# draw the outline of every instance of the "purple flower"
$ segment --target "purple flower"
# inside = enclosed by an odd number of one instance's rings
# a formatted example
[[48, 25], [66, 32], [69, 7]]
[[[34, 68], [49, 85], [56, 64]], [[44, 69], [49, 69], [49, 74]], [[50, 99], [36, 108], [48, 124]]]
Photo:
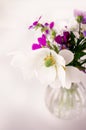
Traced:
[[65, 44], [66, 45], [69, 39], [70, 35], [68, 31], [64, 31], [62, 37], [61, 35], [57, 35], [55, 38], [55, 41], [60, 44]]
[[38, 20], [33, 22], [34, 23], [27, 28], [30, 29], [31, 29], [35, 27], [35, 25], [36, 27], [38, 23], [41, 18], [41, 15]]
[[74, 10], [74, 15], [76, 18], [77, 22], [84, 24], [86, 24], [86, 12], [84, 12], [80, 10]]
[[64, 43], [63, 42], [63, 36], [59, 35], [55, 37], [55, 41], [60, 44]]
[[67, 43], [69, 39], [70, 35], [68, 31], [64, 31], [66, 32], [63, 32], [63, 38], [65, 43]]
[[38, 39], [38, 43], [34, 43], [32, 46], [32, 50], [40, 49], [41, 48], [46, 46], [46, 37], [43, 33], [42, 37], [39, 37]]
[[84, 16], [83, 19], [82, 23], [85, 24], [86, 24], [86, 16]]
[[86, 38], [86, 31], [84, 31], [83, 34]]

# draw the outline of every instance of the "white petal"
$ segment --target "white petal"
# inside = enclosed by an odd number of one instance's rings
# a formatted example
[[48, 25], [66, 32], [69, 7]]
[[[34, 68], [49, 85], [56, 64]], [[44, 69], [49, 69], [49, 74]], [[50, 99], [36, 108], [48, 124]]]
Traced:
[[61, 83], [62, 87], [65, 87], [65, 71], [63, 67], [61, 66], [60, 66], [57, 68], [58, 78]]
[[25, 63], [27, 60], [28, 59], [26, 54], [25, 53], [21, 51], [18, 51], [10, 54], [13, 55], [13, 60], [12, 58], [11, 64], [15, 67], [22, 67]]
[[22, 71], [24, 78], [28, 78], [28, 79], [32, 78], [34, 69], [33, 57], [30, 55], [30, 57], [27, 53], [20, 51], [15, 52], [11, 53], [13, 56], [11, 63], [11, 65], [15, 67], [16, 68], [18, 68]]
[[81, 71], [80, 70], [81, 75], [80, 76], [80, 80], [84, 86], [85, 88], [86, 86], [86, 73], [85, 73]]
[[[34, 52], [37, 57], [36, 67], [35, 65], [36, 69], [35, 67], [36, 74], [39, 79], [41, 82], [41, 83], [46, 84], [44, 83], [49, 84], [54, 81], [55, 81], [56, 77], [56, 70], [55, 66], [47, 67], [44, 65], [44, 58], [51, 54], [52, 54], [52, 55], [55, 59], [56, 60], [56, 64], [57, 66], [61, 66], [61, 65], [65, 66], [65, 61], [63, 57], [59, 55], [55, 52], [54, 51], [47, 48], [43, 48], [39, 50]], [[60, 74], [62, 72], [61, 70]]]
[[66, 71], [66, 83], [65, 88], [70, 89], [71, 85], [72, 81], [71, 83], [70, 77]]
[[52, 50], [50, 51], [51, 53], [54, 57], [58, 65], [62, 65], [65, 66], [65, 61], [63, 57], [55, 52], [55, 51]]
[[53, 66], [50, 67], [40, 66], [39, 65], [37, 69], [36, 67], [36, 75], [38, 79], [39, 79], [42, 84], [47, 85], [51, 84], [54, 80], [55, 82], [56, 74], [55, 66], [51, 67]]
[[43, 59], [51, 54], [52, 54], [52, 55], [54, 58], [56, 62], [56, 64], [65, 66], [65, 61], [63, 57], [62, 56], [58, 54], [54, 51], [48, 48], [43, 48], [33, 51], [33, 55], [35, 55], [36, 62], [37, 60], [39, 63], [39, 60], [43, 60]]
[[65, 62], [64, 58], [60, 55], [58, 54], [54, 51], [48, 48], [42, 48], [40, 49], [39, 49], [35, 51], [34, 50], [34, 55], [36, 55], [38, 59], [39, 58], [43, 58], [47, 56], [48, 55], [52, 54], [52, 55], [55, 59], [57, 63], [57, 64], [65, 66]]
[[61, 83], [57, 77], [56, 80], [50, 84], [51, 88], [60, 88], [62, 86]]
[[[65, 78], [64, 70], [62, 66], [65, 66], [65, 62], [64, 58], [52, 50], [51, 50], [47, 48], [44, 48], [40, 49], [37, 53], [36, 51], [37, 56], [38, 60], [37, 58], [36, 66], [35, 71], [36, 69], [36, 73], [41, 82], [43, 83], [47, 82], [46, 83], [50, 84], [50, 82], [53, 82], [55, 80], [56, 76], [56, 71], [58, 71], [58, 78], [61, 80], [62, 84], [63, 85], [65, 81], [63, 80], [65, 80], [64, 76]], [[55, 66], [47, 67], [44, 65], [44, 58], [48, 56], [46, 55], [50, 55], [51, 53], [52, 55], [55, 59], [56, 60], [57, 70], [56, 70]]]
[[42, 49], [38, 49], [33, 51], [33, 55], [36, 55], [34, 56], [38, 58], [41, 57], [42, 58], [48, 55], [49, 55], [51, 50], [48, 48], [40, 48]]
[[[69, 84], [73, 82], [77, 83], [80, 82], [81, 78], [81, 74], [80, 70], [79, 70], [76, 68], [71, 66], [67, 66], [66, 69], [66, 75], [67, 77], [66, 82], [69, 82], [66, 84], [70, 83]], [[68, 88], [70, 87], [68, 86], [67, 86]]]
[[72, 61], [74, 57], [74, 54], [70, 51], [66, 49], [64, 49], [60, 51], [59, 54], [64, 57], [65, 61], [66, 61], [66, 65]]

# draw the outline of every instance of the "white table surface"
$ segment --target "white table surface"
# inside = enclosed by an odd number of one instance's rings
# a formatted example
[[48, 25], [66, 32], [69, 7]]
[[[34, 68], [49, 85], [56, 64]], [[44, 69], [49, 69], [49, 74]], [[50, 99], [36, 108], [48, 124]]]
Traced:
[[12, 57], [6, 55], [10, 52], [17, 50], [22, 49], [22, 48], [28, 50], [28, 49], [31, 44], [31, 43], [35, 41], [35, 32], [32, 32], [28, 30], [28, 25], [29, 25], [37, 18], [41, 15], [43, 16], [43, 20], [47, 21], [48, 20], [53, 20], [58, 21], [58, 19], [65, 19], [73, 17], [73, 10], [76, 9], [86, 10], [86, 1], [84, 0], [81, 1], [75, 0], [43, 0], [0, 0], [0, 130], [43, 130], [41, 129], [48, 130], [85, 130], [86, 128], [86, 115], [82, 116], [80, 119], [76, 120], [69, 121], [60, 120], [56, 118], [48, 112], [47, 108], [45, 107], [44, 98], [45, 88], [39, 83], [37, 79], [33, 78], [32, 80], [24, 80], [24, 79], [21, 73], [17, 68], [17, 70], [10, 65], [11, 59]]

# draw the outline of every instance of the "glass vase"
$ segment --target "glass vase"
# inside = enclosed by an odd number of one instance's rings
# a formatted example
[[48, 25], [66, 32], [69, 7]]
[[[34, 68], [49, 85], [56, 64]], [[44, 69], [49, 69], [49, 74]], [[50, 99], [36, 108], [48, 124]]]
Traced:
[[46, 91], [45, 99], [45, 103], [49, 111], [54, 115], [59, 118], [64, 119], [74, 119], [81, 115], [82, 115], [82, 111], [83, 113], [86, 107], [86, 90], [82, 83], [76, 84], [77, 83], [73, 83], [72, 82], [71, 87], [72, 88], [68, 89], [62, 87], [58, 88], [57, 85], [54, 89], [53, 86], [54, 85], [48, 85]]

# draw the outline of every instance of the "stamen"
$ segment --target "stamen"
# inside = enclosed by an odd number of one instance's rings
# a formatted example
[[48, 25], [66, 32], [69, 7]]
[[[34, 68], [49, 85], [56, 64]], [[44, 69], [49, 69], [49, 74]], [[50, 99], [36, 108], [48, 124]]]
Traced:
[[53, 56], [52, 55], [51, 53], [50, 55], [45, 58], [44, 59], [44, 63], [46, 67], [48, 67], [53, 66], [56, 62]]

